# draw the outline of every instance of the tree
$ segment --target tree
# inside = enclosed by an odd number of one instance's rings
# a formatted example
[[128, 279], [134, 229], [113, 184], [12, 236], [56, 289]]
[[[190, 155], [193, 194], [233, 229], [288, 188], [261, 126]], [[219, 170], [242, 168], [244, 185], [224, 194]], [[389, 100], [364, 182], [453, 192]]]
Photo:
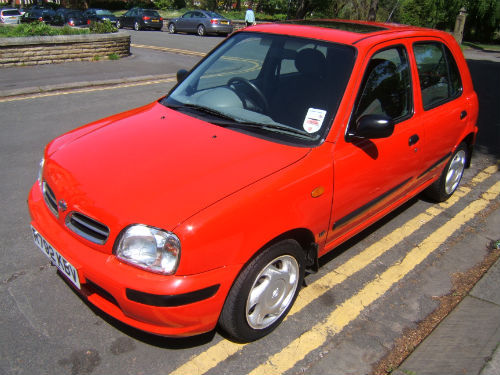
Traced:
[[376, 21], [376, 16], [378, 9], [378, 0], [371, 0], [369, 9], [367, 21]]

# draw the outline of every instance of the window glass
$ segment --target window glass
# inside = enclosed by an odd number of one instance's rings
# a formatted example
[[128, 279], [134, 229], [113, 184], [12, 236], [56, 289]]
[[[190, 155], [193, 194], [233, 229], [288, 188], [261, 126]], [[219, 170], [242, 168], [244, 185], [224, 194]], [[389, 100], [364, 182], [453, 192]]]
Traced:
[[410, 72], [406, 50], [403, 46], [398, 46], [380, 51], [373, 56], [367, 66], [364, 77], [353, 118], [356, 122], [361, 116], [372, 114], [381, 115], [385, 115], [397, 121], [402, 119], [411, 114], [412, 104]]
[[461, 81], [457, 66], [450, 51], [443, 44], [435, 42], [419, 43], [414, 45], [414, 52], [417, 65], [423, 104], [425, 110], [431, 109], [460, 95], [462, 88]]

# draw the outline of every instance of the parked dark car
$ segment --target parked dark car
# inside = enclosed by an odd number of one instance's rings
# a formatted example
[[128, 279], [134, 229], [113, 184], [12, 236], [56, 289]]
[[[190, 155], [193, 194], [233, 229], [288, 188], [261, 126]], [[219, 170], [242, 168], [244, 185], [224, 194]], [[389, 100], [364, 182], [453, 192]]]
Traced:
[[116, 26], [118, 22], [118, 17], [115, 16], [111, 11], [104, 9], [92, 8], [90, 8], [84, 12], [84, 16], [91, 21], [101, 22], [105, 21], [109, 21], [114, 25]]
[[230, 20], [212, 11], [198, 10], [194, 10], [186, 13], [180, 17], [169, 20], [168, 28], [170, 33], [183, 32], [189, 32], [196, 33], [201, 36], [211, 33], [221, 34], [225, 35], [229, 34], [234, 30]]
[[156, 10], [145, 9], [139, 8], [132, 8], [119, 18], [117, 25], [118, 28], [127, 27], [132, 27], [137, 31], [143, 29], [151, 28], [152, 29], [161, 30], [163, 23], [163, 19]]
[[21, 23], [28, 23], [40, 21], [39, 22], [51, 23], [55, 14], [55, 10], [48, 8], [33, 8], [25, 12], [20, 19]]
[[61, 26], [67, 25], [72, 26], [86, 26], [89, 22], [84, 15], [82, 11], [76, 10], [67, 10], [65, 11], [57, 11], [52, 21], [52, 25]]

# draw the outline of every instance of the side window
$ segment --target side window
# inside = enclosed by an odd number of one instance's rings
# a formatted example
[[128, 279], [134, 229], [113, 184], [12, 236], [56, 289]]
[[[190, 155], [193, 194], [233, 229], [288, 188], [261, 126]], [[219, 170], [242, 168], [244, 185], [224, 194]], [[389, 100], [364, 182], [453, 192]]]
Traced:
[[352, 120], [357, 121], [361, 116], [372, 114], [388, 116], [396, 121], [400, 121], [410, 115], [412, 111], [412, 103], [410, 71], [406, 49], [402, 46], [396, 46], [380, 51], [373, 55], [368, 64], [366, 69]]
[[424, 109], [428, 110], [453, 99], [461, 95], [462, 89], [462, 84], [457, 65], [449, 49], [441, 43], [435, 42], [426, 42], [424, 43], [416, 43], [413, 48], [417, 65], [423, 104]]

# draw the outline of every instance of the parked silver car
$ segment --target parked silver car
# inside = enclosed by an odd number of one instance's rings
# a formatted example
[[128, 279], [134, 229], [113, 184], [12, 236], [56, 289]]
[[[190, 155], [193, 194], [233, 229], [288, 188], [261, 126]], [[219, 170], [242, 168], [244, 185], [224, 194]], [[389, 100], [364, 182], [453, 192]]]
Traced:
[[21, 14], [18, 9], [14, 8], [3, 8], [1, 9], [0, 10], [0, 23], [5, 24], [19, 24], [20, 20]]
[[196, 33], [201, 36], [211, 33], [221, 34], [225, 35], [230, 34], [233, 30], [232, 21], [214, 12], [202, 10], [192, 10], [194, 11], [189, 11], [180, 17], [171, 19], [168, 24], [168, 29], [170, 33], [183, 32], [191, 32]]

